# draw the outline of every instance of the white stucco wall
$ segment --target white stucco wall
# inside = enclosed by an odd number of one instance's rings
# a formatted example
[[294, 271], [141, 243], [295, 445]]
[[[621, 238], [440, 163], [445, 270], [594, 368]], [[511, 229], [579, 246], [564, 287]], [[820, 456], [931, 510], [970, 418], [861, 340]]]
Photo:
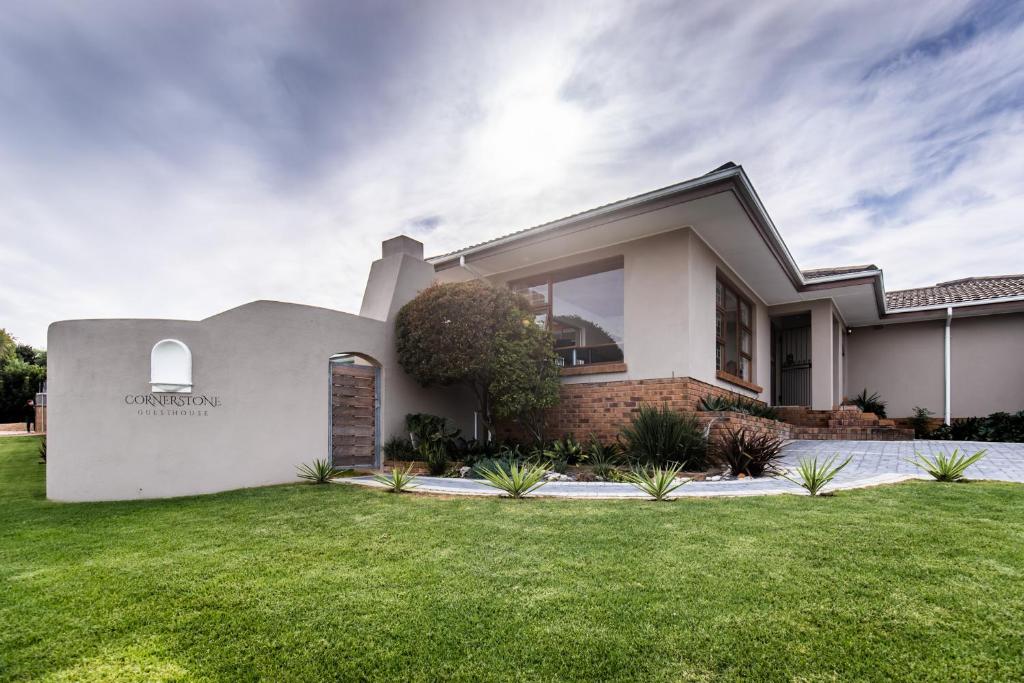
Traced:
[[[350, 351], [368, 355], [381, 364], [381, 439], [402, 432], [405, 413], [422, 411], [449, 416], [469, 434], [472, 429], [472, 404], [456, 391], [423, 390], [401, 371], [395, 359], [393, 323], [322, 308], [260, 300], [201, 321], [149, 320], [78, 320], [53, 323], [48, 340], [49, 378], [47, 496], [57, 500], [104, 500], [177, 496], [296, 481], [295, 465], [328, 456], [330, 420], [329, 356]], [[193, 359], [193, 391], [183, 396], [214, 396], [220, 405], [200, 408], [206, 413], [188, 415], [189, 408], [157, 408], [131, 403], [132, 397], [150, 395], [150, 351], [157, 340], [175, 338], [189, 345]], [[433, 268], [406, 262], [405, 267], [377, 269], [392, 275], [368, 286], [386, 288], [371, 299], [386, 316], [431, 281]]]
[[[849, 393], [857, 393], [864, 387], [879, 393], [888, 404], [887, 411], [890, 416], [905, 417], [912, 415], [915, 406], [925, 407], [938, 417], [944, 413], [944, 320], [933, 320], [873, 327], [856, 328], [848, 339]], [[1024, 366], [1019, 361], [1024, 345], [1024, 312], [974, 317], [954, 317], [951, 328], [951, 412], [953, 417], [983, 416], [998, 411], [1012, 412], [1024, 409]]]

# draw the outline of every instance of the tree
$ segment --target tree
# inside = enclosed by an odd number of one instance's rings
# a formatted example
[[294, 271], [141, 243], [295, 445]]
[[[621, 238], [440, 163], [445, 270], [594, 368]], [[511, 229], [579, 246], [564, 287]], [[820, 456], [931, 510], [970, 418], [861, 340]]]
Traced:
[[14, 357], [16, 352], [16, 344], [12, 336], [4, 329], [0, 327], [0, 368], [8, 360]]
[[0, 328], [0, 422], [10, 422], [21, 421], [24, 417], [27, 400], [34, 398], [40, 384], [46, 377], [46, 357], [45, 352], [24, 344], [18, 344], [6, 330]]
[[558, 372], [551, 334], [536, 324], [524, 298], [508, 289], [479, 281], [433, 284], [400, 309], [396, 322], [397, 353], [400, 366], [423, 386], [466, 385], [475, 396], [479, 414], [485, 428], [493, 433], [496, 417], [516, 420], [540, 438], [539, 416], [558, 401]]

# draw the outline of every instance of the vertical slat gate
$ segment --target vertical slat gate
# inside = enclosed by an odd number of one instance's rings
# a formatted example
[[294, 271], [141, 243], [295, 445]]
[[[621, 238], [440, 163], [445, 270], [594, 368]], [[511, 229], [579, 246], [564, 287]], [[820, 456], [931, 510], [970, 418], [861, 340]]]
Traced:
[[338, 468], [361, 467], [374, 467], [376, 463], [376, 417], [377, 391], [376, 384], [377, 368], [371, 366], [331, 363], [331, 395], [332, 463]]
[[779, 401], [781, 405], [810, 405], [811, 363], [810, 334], [812, 329], [808, 326], [783, 330], [779, 337], [779, 349], [782, 360], [780, 396]]

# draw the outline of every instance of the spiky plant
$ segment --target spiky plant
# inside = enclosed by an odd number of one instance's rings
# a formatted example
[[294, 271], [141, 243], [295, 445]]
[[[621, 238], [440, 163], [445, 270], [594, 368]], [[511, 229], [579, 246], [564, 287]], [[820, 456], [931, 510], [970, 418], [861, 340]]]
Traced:
[[298, 472], [297, 476], [302, 479], [308, 480], [314, 483], [319, 484], [327, 483], [332, 479], [339, 475], [340, 471], [333, 467], [327, 459], [315, 459], [311, 464], [302, 464], [297, 467]]
[[695, 469], [701, 469], [705, 465], [707, 448], [706, 433], [696, 416], [691, 413], [681, 413], [671, 410], [667, 405], [660, 407], [641, 405], [629, 424], [620, 429], [620, 446], [628, 457], [640, 465], [660, 467], [670, 462], [677, 462]]
[[880, 395], [876, 392], [869, 394], [866, 388], [852, 399], [852, 403], [858, 407], [863, 413], [871, 413], [880, 418], [886, 418], [886, 402], [881, 400]]
[[602, 443], [596, 435], [592, 434], [588, 446], [588, 461], [591, 465], [595, 475], [604, 479], [608, 479], [612, 476], [612, 472], [617, 470], [617, 466], [621, 461], [621, 455], [617, 445], [613, 443], [607, 444]]
[[682, 467], [679, 463], [659, 468], [637, 468], [623, 476], [626, 481], [650, 496], [656, 501], [667, 501], [671, 493], [687, 483], [688, 479], [678, 479], [677, 475], [682, 471]]
[[833, 480], [838, 474], [843, 469], [851, 462], [852, 456], [836, 466], [835, 461], [840, 457], [838, 453], [821, 463], [818, 458], [812, 459], [801, 459], [796, 468], [797, 477], [795, 478], [783, 473], [784, 478], [806, 489], [811, 496], [822, 495], [823, 488]]
[[777, 470], [777, 464], [782, 456], [783, 441], [769, 432], [753, 432], [742, 428], [738, 430], [730, 429], [719, 438], [715, 445], [715, 455], [718, 461], [726, 466], [733, 475], [761, 476], [767, 472]]
[[393, 467], [390, 475], [376, 474], [373, 478], [387, 487], [390, 492], [396, 493], [400, 493], [408, 491], [417, 487], [411, 483], [416, 478], [412, 473], [413, 467], [412, 462], [404, 468]]
[[964, 475], [967, 468], [981, 460], [986, 452], [985, 448], [968, 456], [965, 451], [962, 455], [957, 447], [951, 454], [941, 451], [930, 458], [915, 450], [916, 459], [906, 461], [925, 471], [935, 479], [942, 482], [957, 482], [966, 480]]
[[519, 499], [545, 485], [544, 475], [549, 471], [549, 466], [542, 464], [512, 462], [508, 463], [507, 468], [497, 467], [479, 466], [478, 471], [484, 479], [486, 484], [502, 491], [510, 497]]

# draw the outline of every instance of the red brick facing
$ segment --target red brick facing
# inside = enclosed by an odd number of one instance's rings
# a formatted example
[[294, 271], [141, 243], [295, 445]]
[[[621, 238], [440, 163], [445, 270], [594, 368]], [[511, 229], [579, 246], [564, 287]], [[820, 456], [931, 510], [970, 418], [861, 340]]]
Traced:
[[[696, 412], [701, 398], [711, 396], [741, 398], [740, 394], [687, 377], [640, 380], [630, 380], [569, 384], [561, 385], [559, 405], [549, 411], [547, 431], [552, 436], [570, 435], [577, 440], [587, 440], [592, 433], [605, 442], [614, 441], [623, 425], [628, 424], [641, 405], [665, 406], [680, 412]], [[740, 419], [771, 421], [735, 413], [716, 413], [712, 415], [728, 415]], [[716, 423], [712, 428], [713, 433], [719, 428]]]

